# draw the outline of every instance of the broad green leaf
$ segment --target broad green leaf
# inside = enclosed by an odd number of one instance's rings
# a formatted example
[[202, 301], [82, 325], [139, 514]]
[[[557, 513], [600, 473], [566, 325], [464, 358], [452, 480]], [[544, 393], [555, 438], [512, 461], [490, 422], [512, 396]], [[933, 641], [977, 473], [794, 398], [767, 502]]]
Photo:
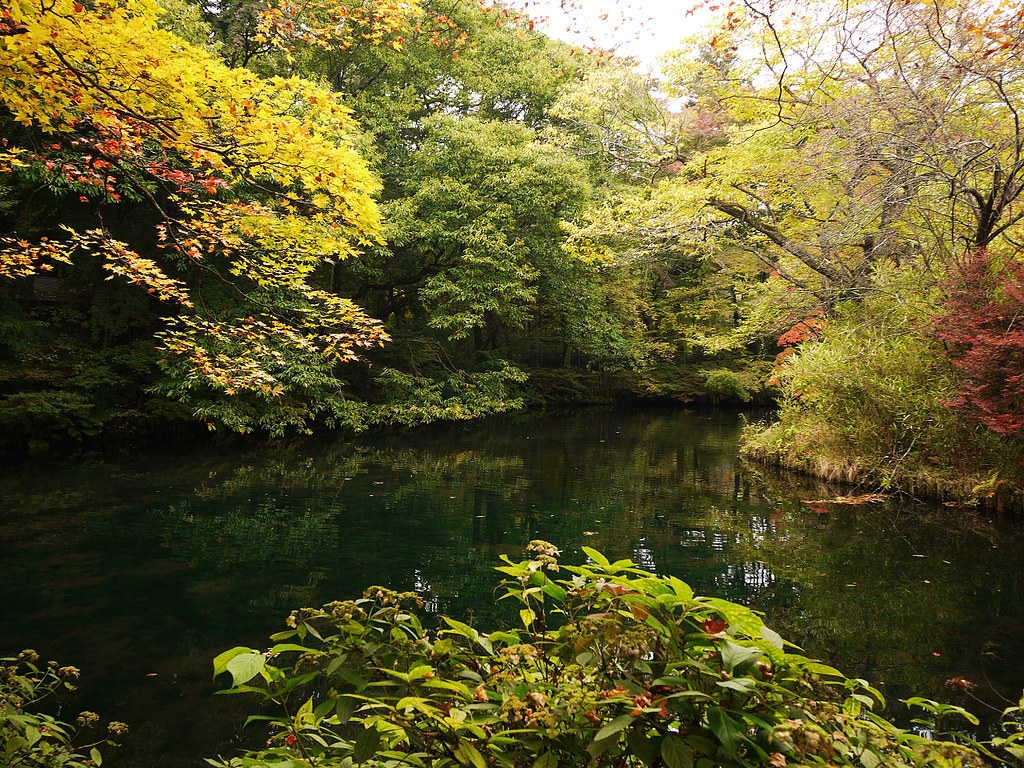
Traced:
[[352, 757], [353, 761], [357, 764], [365, 762], [374, 756], [378, 749], [380, 742], [380, 733], [376, 728], [372, 726], [363, 730], [356, 740]]
[[521, 642], [519, 635], [514, 632], [498, 630], [489, 633], [489, 637], [492, 643], [502, 643], [510, 645]]
[[546, 751], [539, 756], [533, 763], [533, 768], [557, 768], [558, 762], [558, 757], [553, 751]]
[[599, 730], [594, 739], [596, 741], [601, 741], [629, 726], [634, 720], [634, 716], [626, 714], [616, 718], [607, 724]]
[[455, 756], [459, 762], [468, 767], [477, 768], [487, 768], [487, 764], [480, 752], [470, 742], [462, 739], [455, 751]]
[[834, 678], [845, 679], [845, 676], [838, 670], [831, 666], [815, 661], [811, 661], [804, 666], [806, 670], [815, 674]]
[[234, 656], [226, 663], [226, 671], [232, 675], [233, 687], [246, 683], [258, 674], [264, 667], [266, 663], [266, 658], [262, 653], [253, 652]]
[[215, 657], [213, 661], [214, 677], [226, 671], [228, 662], [237, 656], [245, 654], [251, 654], [255, 652], [252, 648], [238, 646], [224, 652]]
[[445, 616], [443, 619], [452, 629], [456, 633], [474, 641], [477, 636], [477, 632], [468, 625]]
[[756, 682], [749, 678], [738, 678], [730, 680], [724, 680], [716, 681], [716, 684], [721, 687], [730, 689], [749, 694], [756, 690]]
[[1024, 760], [1024, 746], [1016, 745], [1004, 745], [1002, 748], [1019, 760]]
[[629, 731], [627, 735], [627, 743], [630, 753], [641, 760], [644, 765], [651, 768], [655, 765], [659, 752], [658, 735], [654, 732], [650, 732], [637, 728]]
[[767, 626], [765, 625], [761, 627], [761, 635], [764, 640], [774, 647], [780, 650], [784, 650], [784, 640], [779, 634]]
[[4, 747], [5, 750], [9, 755], [20, 749], [29, 746], [28, 742], [23, 736], [15, 736], [7, 740]]
[[421, 684], [423, 687], [449, 690], [457, 693], [469, 699], [472, 695], [469, 688], [464, 684], [455, 681], [451, 681], [440, 678], [436, 678], [427, 680]]
[[409, 671], [409, 680], [414, 681], [434, 672], [434, 668], [428, 664], [420, 664]]
[[541, 587], [545, 594], [551, 597], [556, 601], [561, 602], [565, 600], [567, 592], [557, 584], [549, 580]]
[[418, 708], [425, 704], [434, 704], [429, 699], [413, 696], [406, 696], [401, 699], [394, 705], [396, 710], [403, 710], [409, 708]]
[[709, 709], [707, 715], [709, 727], [723, 745], [731, 755], [736, 755], [739, 746], [744, 737], [744, 728], [722, 709], [716, 707]]
[[602, 566], [609, 566], [609, 560], [602, 554], [593, 548], [582, 546], [582, 551], [595, 563]]
[[98, 749], [94, 747], [90, 749], [90, 756], [93, 762], [96, 766], [100, 766], [102, 763], [102, 756]]
[[720, 598], [706, 597], [699, 599], [701, 603], [716, 610], [724, 616], [729, 626], [729, 633], [735, 635], [743, 634], [753, 637], [760, 637], [760, 629], [764, 622], [749, 608]]
[[694, 753], [692, 749], [683, 742], [681, 738], [670, 734], [665, 736], [661, 743], [660, 754], [667, 768], [692, 768], [694, 761]]
[[667, 583], [671, 586], [675, 594], [688, 601], [693, 599], [694, 595], [692, 588], [686, 583], [674, 576], [666, 579]]
[[737, 669], [749, 664], [765, 654], [760, 648], [738, 645], [728, 640], [723, 642], [721, 650], [722, 660], [725, 670], [730, 673]]
[[213, 695], [228, 695], [235, 694], [254, 693], [266, 695], [267, 693], [265, 689], [255, 686], [243, 685], [231, 688], [215, 691]]
[[354, 671], [345, 667], [336, 670], [336, 673], [341, 679], [357, 688], [360, 688], [366, 685], [367, 680]]
[[337, 699], [335, 706], [335, 713], [340, 723], [345, 725], [349, 721], [358, 703], [357, 699], [347, 696], [342, 696]]

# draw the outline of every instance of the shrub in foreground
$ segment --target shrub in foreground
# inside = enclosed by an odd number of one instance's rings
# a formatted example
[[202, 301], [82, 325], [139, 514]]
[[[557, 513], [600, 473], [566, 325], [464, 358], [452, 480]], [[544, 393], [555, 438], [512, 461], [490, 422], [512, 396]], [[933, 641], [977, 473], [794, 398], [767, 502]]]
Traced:
[[[498, 596], [517, 602], [519, 626], [486, 634], [448, 617], [440, 630], [426, 629], [414, 610], [422, 605], [416, 595], [372, 586], [361, 599], [296, 610], [268, 652], [237, 646], [214, 659], [214, 673], [232, 675], [230, 692], [256, 694], [275, 707], [277, 713], [250, 717], [271, 723], [268, 747], [236, 758], [208, 760], [213, 766], [372, 766], [384, 768], [549, 768], [598, 765], [655, 768], [713, 768], [717, 766], [982, 766], [981, 752], [994, 759], [987, 746], [933, 740], [898, 728], [872, 711], [883, 697], [864, 680], [848, 678], [832, 667], [799, 654], [748, 608], [720, 599], [696, 596], [682, 580], [646, 573], [627, 560], [612, 562], [587, 547], [588, 565], [560, 565], [553, 545], [532, 541], [529, 560], [515, 563], [505, 556]], [[917, 700], [938, 715], [968, 715], [961, 709]], [[1014, 737], [1003, 745], [1016, 750]]]
[[80, 670], [70, 666], [59, 666], [55, 661], [39, 664], [39, 656], [32, 650], [24, 650], [17, 657], [0, 657], [0, 765], [16, 768], [93, 768], [101, 764], [103, 758], [97, 747], [102, 744], [114, 744], [109, 737], [124, 734], [128, 729], [123, 723], [110, 722], [107, 735], [97, 735], [92, 729], [100, 721], [97, 714], [83, 711], [72, 725], [37, 710], [44, 701], [54, 698], [62, 692], [74, 690]]

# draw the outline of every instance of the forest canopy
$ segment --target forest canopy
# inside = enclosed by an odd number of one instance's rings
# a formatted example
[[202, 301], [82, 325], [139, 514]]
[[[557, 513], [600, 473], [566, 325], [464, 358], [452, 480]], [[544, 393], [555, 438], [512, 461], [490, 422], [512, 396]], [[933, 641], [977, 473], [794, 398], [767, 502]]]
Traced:
[[[290, 431], [470, 418], [532, 404], [633, 396], [681, 402], [780, 398], [780, 423], [748, 437], [755, 455], [828, 475], [876, 478], [963, 475], [959, 491], [1013, 481], [1020, 468], [999, 458], [1019, 451], [1023, 371], [1017, 322], [1022, 179], [1021, 5], [983, 6], [956, 0], [794, 4], [724, 3], [711, 23], [664, 58], [659, 79], [612, 51], [580, 50], [543, 35], [528, 14], [506, 5], [459, 1], [188, 4], [187, 0], [12, 3], [0, 21], [2, 95], [0, 423], [14, 439], [41, 439], [192, 420], [240, 431]], [[957, 332], [952, 318], [968, 318], [969, 336]]]

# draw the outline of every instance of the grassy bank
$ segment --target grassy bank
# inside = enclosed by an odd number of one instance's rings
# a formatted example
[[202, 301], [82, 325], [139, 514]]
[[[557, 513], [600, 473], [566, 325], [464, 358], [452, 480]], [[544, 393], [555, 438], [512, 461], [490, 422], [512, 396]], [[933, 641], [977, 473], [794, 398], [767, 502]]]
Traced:
[[[975, 504], [1000, 511], [1024, 509], [1024, 477], [1017, 447], [999, 436], [979, 430], [969, 430], [970, 435], [962, 435], [954, 451], [942, 444], [930, 444], [920, 436], [900, 451], [886, 450], [892, 446], [879, 439], [883, 431], [865, 423], [852, 431], [853, 424], [835, 425], [816, 413], [784, 405], [774, 422], [749, 424], [743, 435], [741, 450], [743, 456], [756, 462], [803, 473], [822, 480], [853, 485], [863, 489], [902, 493], [921, 498], [934, 498], [955, 505]], [[864, 432], [859, 441], [851, 439], [851, 431]]]

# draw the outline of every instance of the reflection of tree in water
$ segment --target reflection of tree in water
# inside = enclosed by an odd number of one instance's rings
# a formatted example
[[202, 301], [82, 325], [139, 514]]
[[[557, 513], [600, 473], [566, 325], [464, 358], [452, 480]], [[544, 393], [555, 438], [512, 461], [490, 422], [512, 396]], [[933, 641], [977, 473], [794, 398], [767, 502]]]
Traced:
[[[792, 487], [750, 473], [735, 456], [740, 422], [731, 414], [590, 412], [559, 417], [494, 419], [473, 428], [439, 426], [348, 443], [340, 440], [299, 440], [229, 452], [211, 447], [178, 456], [89, 456], [80, 464], [15, 467], [4, 481], [16, 492], [0, 527], [7, 555], [0, 563], [0, 634], [35, 646], [40, 632], [64, 643], [78, 665], [126, 685], [119, 676], [161, 659], [154, 682], [177, 681], [165, 696], [193, 696], [197, 712], [209, 694], [208, 659], [231, 644], [260, 644], [294, 607], [354, 597], [372, 583], [426, 592], [428, 610], [474, 617], [481, 626], [492, 626], [514, 608], [494, 600], [498, 555], [520, 556], [528, 540], [542, 537], [563, 547], [565, 562], [581, 562], [583, 544], [690, 582], [697, 592], [744, 602], [767, 612], [770, 623], [817, 655], [827, 654], [849, 672], [887, 680], [886, 688], [943, 697], [942, 681], [956, 674], [979, 677], [975, 662], [986, 640], [1007, 660], [1022, 651], [1019, 536], [914, 510], [834, 507], [830, 514], [815, 514], [797, 500], [831, 496], [835, 489]], [[992, 664], [993, 676], [1020, 681], [1020, 664]], [[154, 692], [141, 689], [118, 699], [142, 702]], [[942, 657], [930, 655], [943, 642]]]
[[985, 689], [1016, 700], [1024, 681], [1022, 630], [1024, 626], [1024, 590], [1020, 570], [1020, 530], [1005, 530], [964, 512], [893, 501], [882, 505], [805, 504], [797, 500], [833, 497], [837, 491], [814, 483], [793, 486], [791, 477], [770, 478], [764, 478], [779, 507], [770, 516], [767, 533], [759, 516], [736, 516], [711, 507], [698, 516], [701, 523], [732, 534], [733, 559], [763, 562], [781, 583], [798, 584], [799, 600], [759, 606], [768, 611], [769, 622], [812, 654], [828, 658], [846, 672], [880, 682], [893, 699], [928, 691], [932, 697], [952, 699], [956, 692], [944, 690], [944, 681], [960, 674]]

